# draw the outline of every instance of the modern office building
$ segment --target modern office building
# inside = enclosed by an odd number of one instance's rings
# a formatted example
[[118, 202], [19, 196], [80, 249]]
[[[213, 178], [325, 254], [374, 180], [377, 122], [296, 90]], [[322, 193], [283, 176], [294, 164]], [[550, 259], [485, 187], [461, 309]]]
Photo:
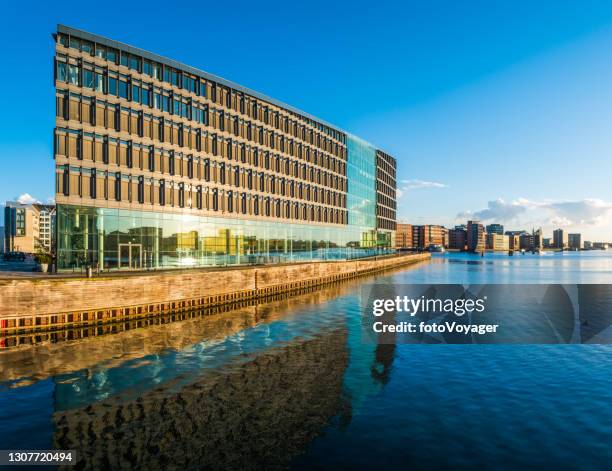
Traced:
[[578, 250], [583, 248], [582, 244], [581, 235], [580, 233], [572, 233], [568, 234], [568, 247], [572, 249], [576, 249]]
[[4, 251], [4, 226], [0, 226], [0, 253], [3, 253]]
[[500, 234], [500, 235], [504, 234], [504, 226], [500, 224], [494, 223], [486, 226], [486, 230], [487, 234]]
[[555, 248], [562, 249], [567, 248], [568, 244], [568, 237], [566, 232], [562, 229], [558, 229], [553, 231], [553, 244]]
[[297, 109], [239, 85], [175, 61], [115, 41], [60, 25], [55, 35], [55, 61], [56, 115], [55, 139], [58, 269], [65, 269], [85, 263], [97, 265], [102, 269], [134, 269], [360, 257], [393, 250], [395, 226], [395, 160], [365, 141]]
[[54, 249], [54, 235], [56, 210], [54, 205], [48, 205], [37, 203], [29, 204], [25, 204], [17, 202], [7, 202], [4, 209], [4, 218], [5, 222], [4, 237], [4, 250], [7, 252], [18, 251], [32, 254], [42, 252], [51, 253]]
[[479, 221], [475, 221], [469, 220], [467, 226], [467, 242], [468, 250], [474, 252], [480, 252], [484, 251], [485, 247], [485, 232], [484, 227]]

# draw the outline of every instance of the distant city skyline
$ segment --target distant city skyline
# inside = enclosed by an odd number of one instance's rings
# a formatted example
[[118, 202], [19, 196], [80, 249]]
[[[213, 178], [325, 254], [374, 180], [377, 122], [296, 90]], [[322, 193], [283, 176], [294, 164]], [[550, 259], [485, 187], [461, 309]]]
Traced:
[[[53, 46], [50, 36], [60, 22], [165, 54], [275, 97], [363, 137], [398, 158], [399, 219], [415, 224], [436, 223], [451, 227], [470, 218], [523, 230], [541, 226], [547, 234], [557, 227], [582, 234], [585, 240], [612, 240], [612, 134], [608, 130], [612, 117], [612, 4], [589, 2], [560, 4], [550, 1], [468, 6], [444, 2], [427, 4], [404, 2], [382, 8], [367, 4], [311, 2], [307, 5], [263, 3], [253, 12], [250, 4], [238, 1], [233, 10], [212, 3], [205, 11], [177, 7], [177, 14], [185, 14], [189, 22], [169, 22], [162, 16], [143, 23], [81, 2], [78, 8], [61, 8], [42, 2], [7, 5], [0, 23], [0, 36], [7, 46], [3, 59], [6, 71], [39, 70], [43, 73], [23, 74], [24, 93], [10, 94], [7, 98], [11, 112], [0, 115], [0, 153], [6, 157], [0, 179], [0, 204], [24, 195], [46, 203], [53, 194], [52, 134], [54, 114], [51, 55]], [[284, 59], [261, 66], [259, 56], [248, 51], [269, 50], [270, 38], [251, 33], [253, 23], [274, 21], [279, 42], [273, 48]], [[235, 54], [227, 55], [203, 46], [202, 31], [211, 37], [224, 37]], [[12, 88], [14, 74], [2, 74], [0, 84]], [[157, 8], [156, 2], [147, 2], [147, 8]], [[310, 32], [306, 42], [301, 30]], [[248, 8], [249, 15], [236, 14]]]

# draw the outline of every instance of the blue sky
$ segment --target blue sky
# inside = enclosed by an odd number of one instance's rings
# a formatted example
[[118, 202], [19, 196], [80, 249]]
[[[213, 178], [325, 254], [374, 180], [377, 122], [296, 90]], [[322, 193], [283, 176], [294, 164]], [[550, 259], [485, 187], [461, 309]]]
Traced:
[[0, 153], [3, 163], [0, 178], [0, 202], [26, 193], [43, 202], [53, 195], [51, 139], [54, 124], [51, 34], [59, 22], [109, 37], [177, 59], [285, 101], [367, 139], [397, 157], [400, 197], [399, 218], [410, 222], [451, 224], [471, 216], [505, 223], [511, 229], [543, 225], [547, 231], [558, 225], [584, 233], [587, 238], [612, 240], [612, 59], [612, 3], [591, 1], [487, 2], [294, 2], [199, 2], [169, 8], [167, 4], [129, 2], [124, 9], [88, 2], [23, 2], [5, 7], [0, 22], [0, 36], [3, 46], [1, 83], [8, 112], [0, 113]]

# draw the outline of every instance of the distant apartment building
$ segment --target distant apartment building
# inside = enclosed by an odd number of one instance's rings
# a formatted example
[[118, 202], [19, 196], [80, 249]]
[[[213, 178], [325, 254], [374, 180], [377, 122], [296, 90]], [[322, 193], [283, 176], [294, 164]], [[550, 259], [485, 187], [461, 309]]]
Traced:
[[542, 235], [542, 229], [532, 230], [532, 233], [522, 232], [519, 236], [519, 248], [523, 250], [532, 251], [537, 251], [542, 250], [544, 243], [544, 239]]
[[397, 223], [396, 238], [396, 245], [395, 245], [397, 249], [411, 249], [414, 247], [413, 242], [413, 227], [411, 224], [401, 223]]
[[36, 203], [32, 204], [24, 204], [17, 202], [7, 202], [5, 208], [4, 250], [7, 252], [16, 251], [31, 253], [36, 253], [42, 251], [51, 252], [54, 248], [55, 206]]
[[540, 229], [534, 230], [532, 228], [533, 240], [533, 245], [531, 249], [532, 250], [542, 250], [543, 246], [543, 233], [542, 228], [538, 228]]
[[480, 252], [484, 251], [485, 247], [485, 232], [484, 227], [479, 221], [475, 221], [469, 220], [467, 226], [467, 242], [468, 250], [475, 252]]
[[609, 244], [605, 242], [593, 242], [592, 244], [592, 248], [594, 249], [603, 250], [607, 250], [609, 246]]
[[2, 226], [0, 226], [0, 253], [3, 253], [4, 251], [4, 227]]
[[572, 249], [581, 249], [582, 247], [581, 233], [571, 233], [569, 234], [568, 235], [568, 247]]
[[455, 228], [448, 231], [448, 247], [451, 249], [462, 250], [466, 250], [467, 242], [467, 230], [465, 226], [461, 225], [462, 226], [455, 226]]
[[508, 236], [509, 246], [509, 250], [517, 251], [520, 250], [520, 235], [516, 234], [510, 234], [506, 233], [507, 238]]
[[586, 241], [585, 239], [584, 244], [584, 249], [585, 249], [589, 250], [593, 248], [593, 243], [590, 241]]
[[566, 232], [562, 229], [558, 229], [553, 231], [553, 244], [555, 248], [562, 249], [567, 248], [568, 244], [568, 236]]
[[419, 225], [417, 226], [413, 226], [413, 243], [416, 249], [426, 249], [434, 245], [438, 245], [446, 247], [448, 246], [448, 229], [439, 225]]
[[519, 240], [520, 240], [519, 246], [521, 250], [533, 250], [534, 244], [534, 234], [524, 233], [519, 236]]
[[543, 238], [543, 247], [546, 248], [550, 248], [552, 245], [552, 238]]
[[487, 234], [500, 234], [500, 235], [504, 234], [504, 226], [500, 224], [494, 223], [486, 226], [486, 230]]
[[486, 233], [486, 247], [488, 250], [499, 251], [509, 251], [510, 246], [509, 245], [509, 236], [497, 233]]

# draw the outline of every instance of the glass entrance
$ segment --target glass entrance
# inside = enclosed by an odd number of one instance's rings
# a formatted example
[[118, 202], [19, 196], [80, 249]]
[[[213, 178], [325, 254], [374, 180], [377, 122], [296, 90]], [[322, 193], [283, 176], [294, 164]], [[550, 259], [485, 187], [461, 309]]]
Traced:
[[137, 270], [142, 268], [142, 259], [143, 253], [142, 248], [142, 244], [135, 244], [130, 243], [126, 244], [119, 244], [119, 269]]
[[131, 250], [130, 259], [131, 264], [129, 268], [135, 270], [142, 269], [142, 244], [133, 244], [129, 246]]

